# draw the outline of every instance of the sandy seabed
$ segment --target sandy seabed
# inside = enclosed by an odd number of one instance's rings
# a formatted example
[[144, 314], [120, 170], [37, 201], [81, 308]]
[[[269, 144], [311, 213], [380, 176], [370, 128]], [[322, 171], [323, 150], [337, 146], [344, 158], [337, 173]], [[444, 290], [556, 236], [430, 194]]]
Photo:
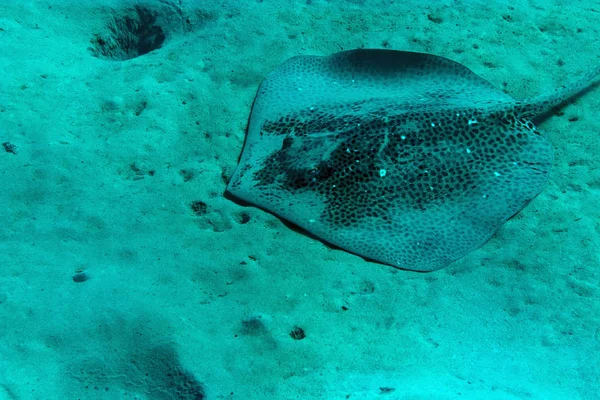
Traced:
[[0, 399], [582, 399], [600, 399], [600, 211], [599, 89], [592, 90], [542, 121], [538, 127], [555, 148], [554, 166], [547, 188], [524, 210], [506, 223], [487, 244], [445, 269], [425, 274], [399, 270], [370, 262], [309, 237], [266, 212], [231, 201], [222, 194], [239, 158], [252, 101], [262, 79], [284, 60], [299, 54], [323, 55], [355, 48], [384, 48], [432, 53], [460, 62], [517, 99], [549, 92], [599, 65], [600, 2], [526, 1], [374, 1], [104, 1], [51, 1], [5, 2], [0, 8], [0, 143], [0, 341]]

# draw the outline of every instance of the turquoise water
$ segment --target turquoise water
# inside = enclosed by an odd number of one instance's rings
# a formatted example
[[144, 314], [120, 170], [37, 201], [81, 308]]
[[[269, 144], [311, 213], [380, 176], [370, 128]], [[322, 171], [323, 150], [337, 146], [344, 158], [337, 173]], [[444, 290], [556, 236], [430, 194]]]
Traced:
[[555, 148], [548, 184], [529, 205], [502, 226], [487, 243], [442, 270], [429, 273], [411, 272], [368, 261], [317, 239], [264, 211], [223, 195], [240, 157], [253, 101], [263, 78], [289, 58], [299, 55], [327, 55], [360, 47], [432, 53], [461, 63], [517, 100], [552, 92], [598, 66], [598, 2], [520, 1], [509, 4], [501, 1], [150, 1], [139, 3], [116, 1], [5, 2], [0, 7], [0, 144], [0, 362], [0, 399], [600, 399], [600, 329], [599, 220], [600, 179], [597, 111], [600, 105], [600, 90], [593, 89], [536, 121], [539, 131]]

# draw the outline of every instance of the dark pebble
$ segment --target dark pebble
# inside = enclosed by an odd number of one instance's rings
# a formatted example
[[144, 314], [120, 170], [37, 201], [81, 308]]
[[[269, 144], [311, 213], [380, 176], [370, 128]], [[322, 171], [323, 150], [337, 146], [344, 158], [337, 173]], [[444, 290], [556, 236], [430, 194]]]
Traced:
[[74, 282], [79, 283], [87, 281], [89, 278], [90, 280], [90, 276], [84, 272], [79, 272], [81, 273], [76, 273], [72, 278]]
[[290, 336], [295, 340], [301, 340], [305, 338], [306, 336], [305, 331], [300, 327], [294, 327], [294, 329], [290, 332]]
[[5, 142], [2, 144], [5, 151], [16, 155], [18, 152], [17, 146], [9, 142]]

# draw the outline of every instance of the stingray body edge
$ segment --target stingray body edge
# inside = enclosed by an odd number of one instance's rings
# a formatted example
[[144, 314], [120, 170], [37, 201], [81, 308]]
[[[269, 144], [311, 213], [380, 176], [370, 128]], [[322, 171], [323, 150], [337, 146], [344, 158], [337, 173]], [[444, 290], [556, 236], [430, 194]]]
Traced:
[[[260, 86], [252, 111], [244, 150], [227, 189], [229, 193], [297, 225], [324, 241], [369, 259], [403, 269], [429, 271], [440, 269], [484, 244], [505, 221], [520, 210], [544, 188], [552, 162], [552, 148], [529, 119], [539, 111], [572, 92], [573, 88], [563, 88], [561, 93], [522, 102], [517, 102], [462, 65], [441, 57], [419, 53], [361, 49], [322, 57], [296, 57], [279, 66]], [[577, 91], [586, 84], [578, 81]]]

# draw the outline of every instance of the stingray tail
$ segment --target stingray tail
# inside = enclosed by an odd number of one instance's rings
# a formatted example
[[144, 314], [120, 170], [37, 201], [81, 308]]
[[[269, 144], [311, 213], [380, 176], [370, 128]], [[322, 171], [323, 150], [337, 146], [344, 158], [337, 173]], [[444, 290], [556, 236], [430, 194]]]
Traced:
[[520, 116], [527, 118], [531, 118], [548, 112], [552, 109], [564, 103], [568, 100], [578, 96], [591, 89], [598, 84], [597, 79], [600, 74], [600, 66], [584, 75], [576, 81], [558, 88], [554, 93], [542, 95], [529, 99], [517, 102], [515, 106], [515, 112]]

